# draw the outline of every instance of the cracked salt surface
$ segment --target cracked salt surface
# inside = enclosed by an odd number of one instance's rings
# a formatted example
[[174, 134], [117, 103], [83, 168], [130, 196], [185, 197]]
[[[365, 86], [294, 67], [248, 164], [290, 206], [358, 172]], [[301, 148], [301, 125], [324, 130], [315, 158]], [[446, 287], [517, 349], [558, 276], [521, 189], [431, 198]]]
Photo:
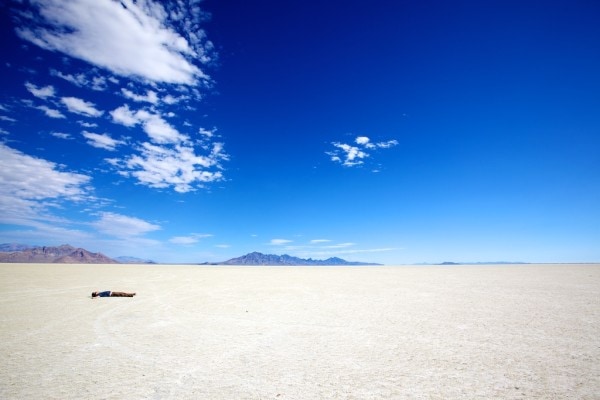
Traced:
[[[0, 269], [0, 355], [0, 398], [76, 399], [83, 397], [149, 399], [380, 399], [384, 398], [441, 399], [597, 399], [600, 387], [600, 265], [557, 265], [323, 268], [253, 268], [174, 266], [1, 264]], [[135, 298], [89, 299], [89, 291], [102, 289], [138, 292]]]

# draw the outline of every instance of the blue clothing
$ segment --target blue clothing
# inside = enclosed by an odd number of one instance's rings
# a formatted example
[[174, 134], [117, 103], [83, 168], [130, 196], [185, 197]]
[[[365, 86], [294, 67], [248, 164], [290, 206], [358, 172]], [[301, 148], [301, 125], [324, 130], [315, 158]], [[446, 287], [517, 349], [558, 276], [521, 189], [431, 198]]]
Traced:
[[110, 297], [111, 293], [111, 291], [103, 291], [98, 293], [98, 297]]

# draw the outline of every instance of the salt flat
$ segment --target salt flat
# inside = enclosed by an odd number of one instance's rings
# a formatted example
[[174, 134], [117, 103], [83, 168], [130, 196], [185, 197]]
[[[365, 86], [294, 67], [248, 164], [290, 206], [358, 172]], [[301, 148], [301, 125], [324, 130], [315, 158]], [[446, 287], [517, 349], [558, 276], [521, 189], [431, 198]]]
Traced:
[[[600, 399], [600, 265], [540, 265], [320, 268], [97, 265], [0, 264], [0, 399], [14, 399], [322, 399]], [[136, 291], [135, 298], [89, 298], [93, 290]]]

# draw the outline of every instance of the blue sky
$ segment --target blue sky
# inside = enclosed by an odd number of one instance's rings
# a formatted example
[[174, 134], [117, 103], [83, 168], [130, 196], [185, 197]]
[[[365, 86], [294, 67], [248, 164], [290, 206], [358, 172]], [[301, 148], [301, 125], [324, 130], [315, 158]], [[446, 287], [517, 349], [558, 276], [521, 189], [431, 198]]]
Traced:
[[128, 255], [163, 262], [221, 261], [253, 251], [323, 259], [333, 257], [390, 264], [454, 261], [600, 262], [600, 4], [590, 1], [251, 1], [150, 1], [15, 1], [4, 2], [0, 9], [2, 46], [0, 113], [0, 241], [40, 245], [70, 244], [114, 256]]

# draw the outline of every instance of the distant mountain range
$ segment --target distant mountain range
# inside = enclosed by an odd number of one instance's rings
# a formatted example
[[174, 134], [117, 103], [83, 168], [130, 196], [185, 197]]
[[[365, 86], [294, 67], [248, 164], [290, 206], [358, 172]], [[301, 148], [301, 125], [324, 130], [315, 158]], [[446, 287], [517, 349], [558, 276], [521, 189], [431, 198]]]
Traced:
[[[32, 246], [16, 243], [5, 243], [0, 245], [0, 263], [68, 263], [91, 264], [157, 264], [153, 261], [129, 256], [122, 256], [111, 258], [101, 253], [94, 253], [82, 248], [76, 248], [67, 244], [59, 246]], [[305, 259], [287, 255], [263, 254], [259, 252], [253, 252], [245, 255], [222, 262], [204, 263], [199, 265], [228, 265], [253, 266], [374, 266], [382, 264], [347, 261], [338, 257], [334, 257], [323, 260], [309, 258]], [[439, 264], [421, 263], [413, 265], [443, 265], [447, 266], [460, 265], [516, 264], [528, 264], [523, 262], [507, 262], [503, 261], [491, 262], [478, 262], [460, 263], [447, 261]]]
[[461, 265], [502, 265], [506, 264], [510, 265], [517, 264], [528, 264], [524, 262], [497, 261], [483, 262], [450, 262], [446, 261], [438, 264], [424, 264], [427, 265], [442, 265], [446, 266]]
[[82, 248], [76, 248], [67, 244], [59, 246], [32, 246], [15, 243], [5, 243], [0, 245], [0, 262], [7, 263], [69, 263], [92, 264], [155, 264], [150, 260], [146, 260], [134, 257], [123, 256], [112, 258], [108, 257], [101, 253], [94, 253]]
[[264, 254], [257, 252], [253, 252], [242, 256], [218, 263], [206, 263], [204, 264], [217, 265], [229, 265], [252, 266], [350, 266], [379, 265], [381, 264], [346, 261], [340, 258], [335, 257], [324, 260], [305, 259], [287, 255], [282, 255]]
[[[14, 243], [0, 244], [0, 263], [70, 263], [93, 264], [156, 264], [152, 261], [134, 257], [124, 256], [110, 258], [101, 253], [94, 253], [82, 248], [76, 248], [67, 244], [59, 246], [31, 246]], [[203, 265], [229, 265], [252, 266], [354, 266], [377, 265], [381, 264], [348, 261], [335, 257], [324, 260], [305, 259], [286, 255], [263, 254], [258, 252], [253, 252], [243, 256], [216, 263], [203, 263]]]
[[118, 262], [100, 253], [93, 253], [81, 248], [76, 248], [69, 245], [53, 246], [30, 246], [18, 244], [0, 244], [0, 262], [9, 263], [71, 263], [94, 264], [113, 264]]
[[157, 264], [153, 261], [129, 256], [120, 256], [112, 258], [119, 263], [126, 264]]

